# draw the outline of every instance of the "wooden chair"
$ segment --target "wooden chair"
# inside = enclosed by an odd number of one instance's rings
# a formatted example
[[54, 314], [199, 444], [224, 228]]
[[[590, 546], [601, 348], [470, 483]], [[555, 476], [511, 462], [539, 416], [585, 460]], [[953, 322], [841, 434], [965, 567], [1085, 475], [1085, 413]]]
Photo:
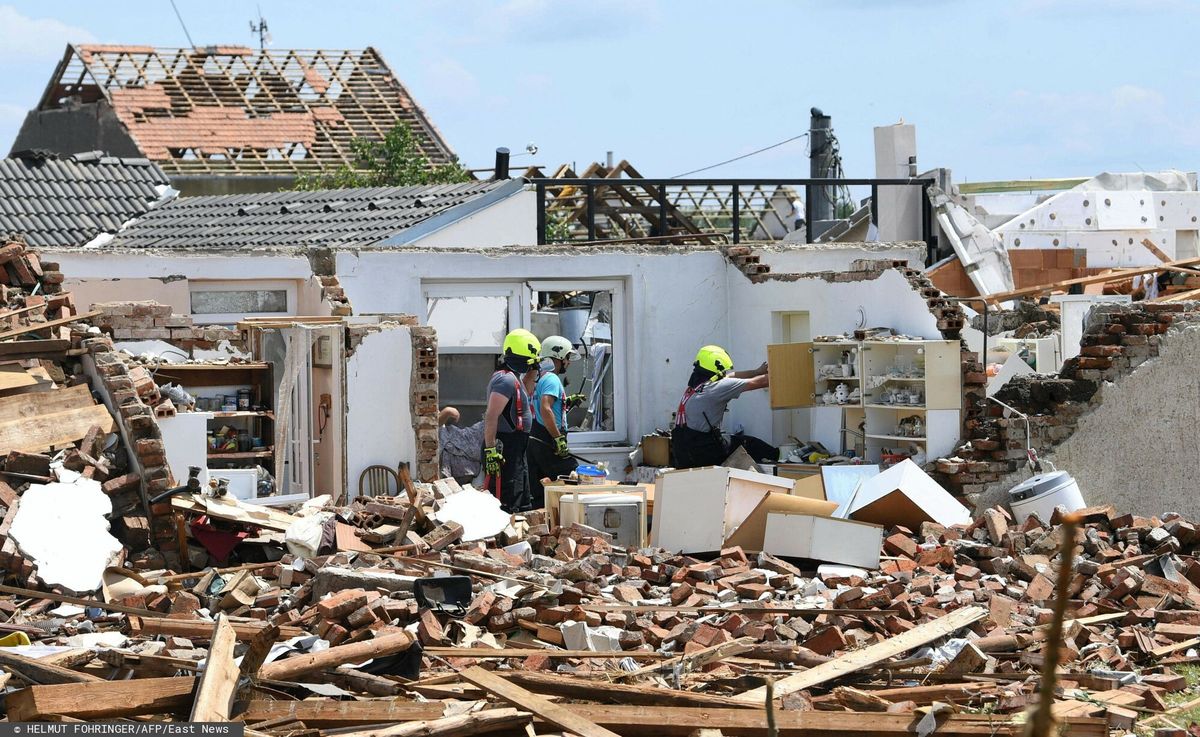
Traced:
[[360, 476], [358, 484], [358, 495], [363, 496], [396, 496], [402, 492], [398, 475], [394, 469], [383, 465], [372, 465], [363, 470]]

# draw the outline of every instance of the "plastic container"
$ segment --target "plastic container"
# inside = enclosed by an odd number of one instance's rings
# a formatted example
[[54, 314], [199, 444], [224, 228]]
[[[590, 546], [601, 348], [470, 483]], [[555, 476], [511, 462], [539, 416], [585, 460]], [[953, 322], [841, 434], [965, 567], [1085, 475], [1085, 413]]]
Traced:
[[251, 404], [251, 390], [247, 388], [238, 389], [237, 396], [237, 406], [239, 411], [246, 411], [250, 410]]
[[581, 484], [601, 484], [605, 482], [607, 478], [607, 472], [594, 465], [580, 465], [575, 470], [578, 479]]
[[1016, 519], [1021, 522], [1030, 515], [1036, 513], [1041, 520], [1048, 523], [1056, 507], [1063, 506], [1069, 512], [1084, 508], [1086, 505], [1076, 481], [1065, 471], [1057, 471], [1050, 473], [1036, 475], [1009, 490], [1009, 505]]

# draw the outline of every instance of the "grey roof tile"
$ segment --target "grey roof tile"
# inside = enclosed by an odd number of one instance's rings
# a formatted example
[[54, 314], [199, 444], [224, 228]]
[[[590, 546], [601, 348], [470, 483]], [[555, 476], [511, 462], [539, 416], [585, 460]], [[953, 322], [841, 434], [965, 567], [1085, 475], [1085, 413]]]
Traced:
[[0, 191], [4, 204], [0, 209], [0, 234], [23, 234], [29, 243], [36, 246], [81, 247], [102, 232], [115, 233], [123, 222], [144, 214], [164, 201], [158, 187], [170, 184], [162, 170], [143, 159], [122, 159], [94, 152], [61, 158], [31, 152], [0, 160]]
[[497, 182], [470, 182], [465, 184], [260, 193], [188, 197], [181, 197], [152, 210], [122, 229], [110, 247], [136, 248], [243, 249], [313, 245], [355, 247], [374, 245], [416, 224], [505, 185]]

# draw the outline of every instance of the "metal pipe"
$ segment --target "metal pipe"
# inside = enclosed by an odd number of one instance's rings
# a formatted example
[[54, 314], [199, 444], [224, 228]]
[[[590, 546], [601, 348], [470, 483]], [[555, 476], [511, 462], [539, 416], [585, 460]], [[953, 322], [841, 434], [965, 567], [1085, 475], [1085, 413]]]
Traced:
[[547, 241], [547, 231], [546, 204], [546, 184], [540, 181], [535, 184], [537, 203], [537, 245], [546, 245]]
[[586, 186], [586, 208], [587, 230], [587, 236], [589, 241], [593, 241], [596, 239], [595, 234], [595, 218], [594, 183], [589, 181]]
[[733, 242], [736, 246], [741, 241], [740, 227], [740, 198], [739, 185], [735, 183], [732, 187], [732, 208], [733, 230]]

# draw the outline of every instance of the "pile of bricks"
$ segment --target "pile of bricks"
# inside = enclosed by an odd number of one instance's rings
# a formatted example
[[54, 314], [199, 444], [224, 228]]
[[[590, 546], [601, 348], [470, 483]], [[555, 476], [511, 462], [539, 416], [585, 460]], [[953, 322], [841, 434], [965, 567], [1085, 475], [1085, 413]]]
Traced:
[[413, 346], [413, 360], [411, 389], [413, 426], [416, 434], [417, 448], [416, 470], [418, 478], [424, 481], [430, 481], [438, 477], [439, 435], [437, 422], [438, 410], [438, 356], [436, 330], [427, 326], [410, 326], [410, 330]]
[[726, 247], [722, 249], [727, 259], [747, 277], [758, 277], [770, 273], [770, 266], [762, 263], [760, 256], [754, 253], [750, 247], [738, 245]]
[[221, 341], [229, 341], [237, 346], [243, 340], [240, 331], [226, 327], [207, 325], [194, 325], [192, 316], [173, 314], [171, 306], [151, 301], [94, 303], [93, 309], [102, 313], [93, 319], [93, 323], [117, 341], [163, 340], [186, 348], [215, 349]]

